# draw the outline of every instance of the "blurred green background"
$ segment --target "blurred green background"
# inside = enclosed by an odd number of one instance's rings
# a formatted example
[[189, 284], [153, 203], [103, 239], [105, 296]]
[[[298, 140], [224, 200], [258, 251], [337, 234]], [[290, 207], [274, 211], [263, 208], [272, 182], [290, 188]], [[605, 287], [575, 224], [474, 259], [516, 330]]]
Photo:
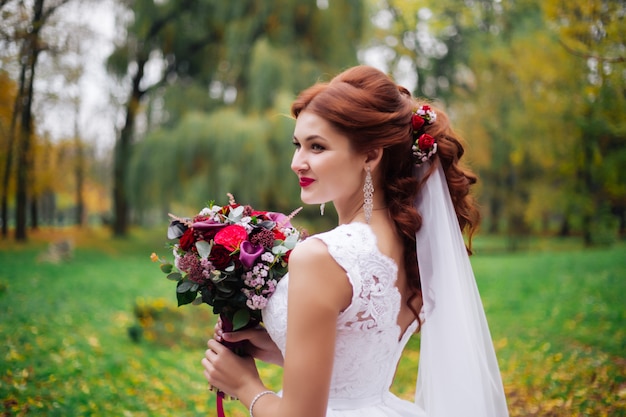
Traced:
[[[512, 416], [626, 416], [624, 301], [626, 252], [626, 2], [603, 0], [290, 0], [257, 1], [177, 0], [9, 0], [0, 2], [0, 305], [0, 337], [7, 341], [0, 349], [0, 411], [6, 415], [214, 415], [212, 395], [206, 392], [199, 363], [213, 324], [207, 308], [175, 308], [173, 287], [148, 260], [151, 252], [168, 255], [164, 245], [168, 212], [190, 217], [210, 199], [222, 202], [231, 191], [238, 201], [286, 213], [301, 205], [296, 177], [289, 170], [293, 124], [288, 107], [297, 93], [317, 80], [326, 80], [351, 65], [366, 63], [383, 69], [419, 97], [432, 100], [445, 109], [466, 142], [466, 161], [481, 178], [477, 192], [484, 220], [472, 260], [497, 349]], [[416, 335], [404, 357], [393, 390], [410, 399], [420, 340]], [[305, 207], [296, 221], [313, 233], [334, 225], [332, 209], [321, 219], [317, 207]], [[281, 372], [264, 367], [265, 375], [277, 389]], [[235, 403], [229, 405], [231, 415], [246, 415]]]

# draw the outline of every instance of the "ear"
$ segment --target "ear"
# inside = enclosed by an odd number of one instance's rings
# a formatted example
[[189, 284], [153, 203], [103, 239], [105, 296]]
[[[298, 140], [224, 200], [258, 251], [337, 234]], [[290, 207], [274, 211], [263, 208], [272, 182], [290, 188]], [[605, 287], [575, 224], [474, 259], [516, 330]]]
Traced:
[[383, 154], [383, 148], [377, 148], [368, 152], [367, 151], [365, 163], [369, 165], [372, 170], [375, 170], [377, 166], [380, 162], [382, 158]]

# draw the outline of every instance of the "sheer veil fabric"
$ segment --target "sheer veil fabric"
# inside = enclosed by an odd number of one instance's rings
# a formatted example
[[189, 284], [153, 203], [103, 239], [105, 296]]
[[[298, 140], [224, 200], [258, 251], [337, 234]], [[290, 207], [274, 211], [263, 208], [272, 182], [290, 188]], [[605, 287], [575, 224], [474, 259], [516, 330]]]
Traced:
[[[435, 160], [436, 167], [425, 183], [416, 201], [416, 207], [421, 214], [423, 221], [421, 229], [416, 233], [416, 246], [423, 293], [423, 301], [420, 356], [415, 399], [416, 403], [424, 409], [429, 417], [507, 417], [508, 413], [501, 377], [485, 314], [448, 188], [444, 173], [439, 161]], [[416, 168], [417, 179], [422, 178], [430, 168], [430, 162]]]

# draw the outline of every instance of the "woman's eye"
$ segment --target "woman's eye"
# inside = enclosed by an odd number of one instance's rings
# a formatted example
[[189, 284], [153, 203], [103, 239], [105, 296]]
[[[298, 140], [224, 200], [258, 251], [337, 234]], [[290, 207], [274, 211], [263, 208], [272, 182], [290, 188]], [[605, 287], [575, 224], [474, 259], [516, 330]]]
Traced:
[[322, 151], [326, 149], [321, 145], [317, 144], [313, 144], [312, 146], [311, 144], [311, 149], [315, 151]]
[[293, 141], [292, 143], [295, 148], [298, 149], [301, 147], [300, 143], [298, 142]]

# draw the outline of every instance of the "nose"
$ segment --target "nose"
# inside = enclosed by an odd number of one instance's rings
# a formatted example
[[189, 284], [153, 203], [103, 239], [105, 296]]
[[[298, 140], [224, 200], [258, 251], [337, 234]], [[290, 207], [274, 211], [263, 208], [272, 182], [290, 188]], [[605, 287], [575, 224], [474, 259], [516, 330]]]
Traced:
[[303, 153], [298, 149], [296, 149], [292, 158], [291, 165], [291, 170], [297, 174], [301, 172], [306, 171], [306, 169], [308, 169]]

